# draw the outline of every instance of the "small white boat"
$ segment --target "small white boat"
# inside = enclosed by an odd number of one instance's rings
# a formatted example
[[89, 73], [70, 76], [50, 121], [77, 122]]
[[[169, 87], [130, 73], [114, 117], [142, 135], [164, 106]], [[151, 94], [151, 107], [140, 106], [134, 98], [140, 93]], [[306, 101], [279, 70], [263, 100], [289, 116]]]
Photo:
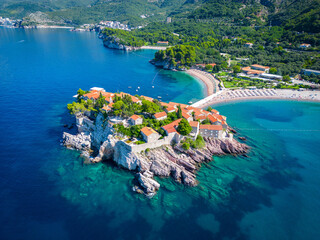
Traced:
[[154, 86], [151, 87], [154, 88]]
[[129, 89], [133, 87], [129, 86], [128, 86]]
[[139, 85], [137, 88], [140, 89]]
[[192, 101], [189, 101], [188, 104], [192, 104]]
[[161, 99], [163, 97], [159, 96], [157, 97]]

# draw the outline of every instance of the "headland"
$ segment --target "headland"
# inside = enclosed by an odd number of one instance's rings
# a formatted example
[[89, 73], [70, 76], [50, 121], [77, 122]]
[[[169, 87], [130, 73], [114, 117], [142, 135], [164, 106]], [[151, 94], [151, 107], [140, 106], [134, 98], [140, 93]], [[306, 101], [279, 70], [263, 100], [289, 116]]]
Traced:
[[214, 109], [205, 110], [187, 105], [173, 102], [166, 103], [146, 96], [131, 95], [126, 93], [110, 93], [101, 88], [94, 87], [87, 91], [79, 90], [76, 96], [77, 101], [67, 105], [70, 113], [75, 115], [78, 133], [74, 135], [64, 132], [63, 137], [63, 144], [69, 148], [80, 150], [88, 163], [93, 163], [110, 160], [122, 167], [135, 172], [136, 176], [133, 186], [134, 191], [152, 197], [160, 187], [159, 183], [153, 179], [154, 176], [171, 177], [176, 181], [189, 186], [197, 186], [196, 173], [202, 163], [212, 161], [214, 155], [237, 154], [247, 154], [249, 147], [233, 138], [234, 131], [227, 125], [227, 118]]

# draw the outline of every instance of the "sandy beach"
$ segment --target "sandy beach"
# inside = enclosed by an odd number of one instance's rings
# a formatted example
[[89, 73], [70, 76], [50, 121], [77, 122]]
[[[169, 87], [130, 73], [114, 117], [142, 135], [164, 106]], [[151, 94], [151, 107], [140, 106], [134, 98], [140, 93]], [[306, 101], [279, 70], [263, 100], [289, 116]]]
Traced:
[[219, 82], [210, 74], [206, 72], [200, 70], [194, 69], [190, 69], [185, 72], [192, 76], [201, 81], [206, 85], [206, 95], [209, 96], [213, 94], [218, 90], [218, 86]]
[[57, 29], [73, 29], [73, 27], [63, 26], [49, 25], [37, 25], [37, 28], [42, 28]]
[[145, 49], [160, 50], [165, 50], [171, 46], [142, 46], [141, 49]]
[[303, 101], [311, 101], [320, 102], [320, 91], [303, 90], [303, 91], [284, 89], [285, 90], [279, 89], [260, 89], [254, 90], [243, 89], [239, 90], [223, 90], [204, 99], [193, 105], [203, 108], [220, 103], [224, 103], [236, 101], [260, 100], [282, 100]]

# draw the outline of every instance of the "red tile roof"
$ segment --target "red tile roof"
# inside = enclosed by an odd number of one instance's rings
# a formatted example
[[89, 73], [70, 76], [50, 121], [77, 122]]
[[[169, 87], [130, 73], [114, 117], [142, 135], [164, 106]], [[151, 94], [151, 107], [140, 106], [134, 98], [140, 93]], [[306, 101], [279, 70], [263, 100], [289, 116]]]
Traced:
[[144, 99], [152, 102], [153, 100], [153, 98], [141, 95], [141, 97], [145, 98]]
[[169, 104], [164, 102], [160, 102], [160, 105], [163, 106], [169, 107], [171, 105]]
[[191, 116], [189, 114], [183, 111], [182, 112], [182, 117], [186, 119], [187, 121]]
[[155, 119], [163, 118], [161, 117], [166, 117], [167, 116], [166, 112], [162, 111], [164, 112], [155, 113], [153, 116], [155, 117]]
[[109, 106], [105, 106], [101, 108], [106, 111], [112, 110], [111, 109]]
[[198, 127], [199, 123], [198, 121], [190, 121], [189, 123], [191, 127]]
[[270, 69], [271, 68], [267, 66], [257, 65], [259, 64], [254, 64], [250, 66], [253, 67], [254, 67], [266, 69]]
[[134, 120], [136, 120], [142, 117], [139, 116], [137, 115], [132, 115], [130, 118]]
[[220, 113], [215, 109], [212, 109], [211, 112], [218, 114]]
[[220, 120], [212, 115], [208, 115], [208, 118], [212, 124], [213, 123], [218, 121]]
[[223, 129], [222, 125], [200, 125], [200, 129], [214, 130], [217, 131], [223, 130]]
[[195, 119], [198, 120], [203, 120], [207, 119], [207, 116], [203, 115], [195, 115]]
[[141, 131], [144, 135], [149, 136], [154, 133], [157, 133], [155, 130], [149, 127], [145, 127], [141, 129]]
[[177, 127], [182, 119], [180, 119], [173, 121], [173, 122], [162, 127], [163, 129], [168, 131], [169, 129]]
[[166, 108], [167, 113], [168, 112], [172, 112], [177, 110], [173, 107], [171, 106], [170, 106]]
[[83, 95], [83, 96], [88, 98], [91, 99], [98, 99], [100, 95], [99, 92], [95, 91], [96, 92], [90, 92], [86, 94]]
[[177, 133], [176, 129], [174, 127], [170, 127], [170, 128], [165, 129], [168, 134], [173, 133]]

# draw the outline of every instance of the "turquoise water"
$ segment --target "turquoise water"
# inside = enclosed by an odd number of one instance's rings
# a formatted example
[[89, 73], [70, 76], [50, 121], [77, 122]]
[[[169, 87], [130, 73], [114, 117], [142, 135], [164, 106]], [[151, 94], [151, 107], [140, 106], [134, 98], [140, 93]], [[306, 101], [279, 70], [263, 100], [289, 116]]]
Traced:
[[138, 85], [142, 95], [162, 96], [164, 100], [186, 102], [203, 97], [203, 87], [198, 82], [184, 74], [164, 71], [159, 72], [148, 63], [155, 51], [141, 51], [133, 53], [124, 53], [103, 48], [100, 40], [92, 33], [74, 33], [63, 30], [32, 30], [0, 29], [0, 109], [2, 114], [0, 120], [1, 146], [0, 191], [0, 239], [206, 239], [318, 239], [320, 216], [320, 173], [320, 161], [317, 148], [320, 144], [320, 104], [314, 103], [272, 101], [268, 102], [243, 102], [217, 106], [218, 110], [228, 117], [228, 123], [239, 131], [239, 136], [247, 137], [247, 142], [252, 148], [247, 157], [215, 157], [213, 162], [203, 165], [197, 176], [200, 183], [196, 188], [184, 187], [169, 179], [157, 179], [162, 186], [158, 194], [151, 200], [132, 192], [133, 174], [112, 164], [85, 165], [77, 152], [65, 149], [60, 144], [64, 124], [74, 121], [66, 112], [65, 104], [70, 101], [76, 89], [100, 85], [111, 91], [123, 91], [134, 93]]

